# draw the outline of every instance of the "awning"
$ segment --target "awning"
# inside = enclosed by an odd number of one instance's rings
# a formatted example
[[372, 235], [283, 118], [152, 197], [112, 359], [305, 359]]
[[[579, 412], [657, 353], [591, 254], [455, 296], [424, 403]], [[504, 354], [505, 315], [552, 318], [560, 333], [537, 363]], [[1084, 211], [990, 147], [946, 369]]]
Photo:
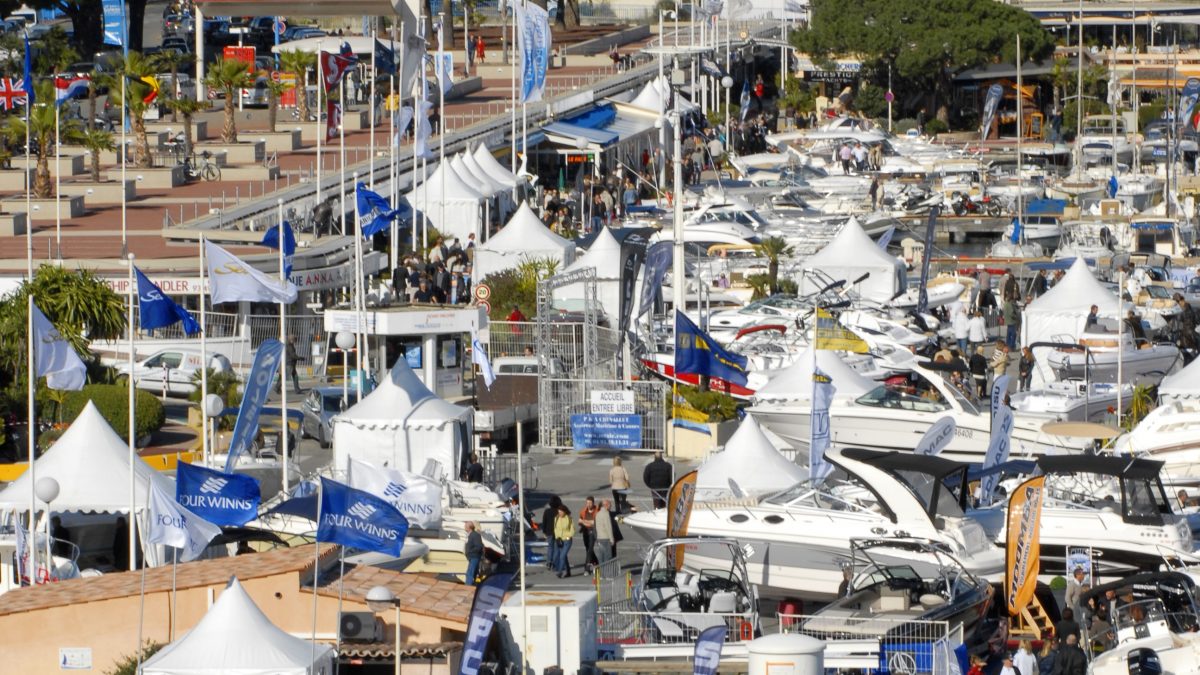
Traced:
[[576, 139], [581, 138], [585, 139], [589, 146], [598, 146], [602, 148], [615, 144], [619, 139], [618, 133], [597, 129], [593, 129], [564, 122], [552, 122], [543, 126], [542, 130], [545, 134], [546, 138], [552, 142], [569, 146], [576, 147]]
[[577, 138], [586, 139], [589, 150], [600, 150], [648, 131], [654, 127], [653, 118], [620, 110], [610, 103], [595, 106], [586, 112], [545, 124], [542, 129], [546, 135], [546, 139], [558, 144], [577, 148]]
[[1137, 221], [1131, 223], [1132, 229], [1139, 230], [1168, 231], [1173, 229], [1173, 223], [1169, 222], [1135, 222]]

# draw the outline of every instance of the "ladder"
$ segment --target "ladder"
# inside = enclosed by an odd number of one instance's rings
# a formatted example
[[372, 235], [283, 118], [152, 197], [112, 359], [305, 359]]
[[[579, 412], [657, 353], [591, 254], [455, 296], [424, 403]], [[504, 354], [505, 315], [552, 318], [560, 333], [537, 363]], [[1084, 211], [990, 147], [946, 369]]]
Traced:
[[1026, 606], [1020, 612], [1017, 616], [1010, 618], [1010, 635], [1028, 637], [1034, 639], [1041, 639], [1053, 632], [1053, 623], [1035, 594]]

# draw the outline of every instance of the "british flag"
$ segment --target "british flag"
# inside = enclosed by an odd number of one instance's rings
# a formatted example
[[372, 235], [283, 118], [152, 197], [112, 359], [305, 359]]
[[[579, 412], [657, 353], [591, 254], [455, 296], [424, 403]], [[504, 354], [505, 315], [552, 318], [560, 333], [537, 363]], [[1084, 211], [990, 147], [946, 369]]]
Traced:
[[27, 93], [24, 87], [24, 80], [21, 78], [0, 78], [0, 109], [7, 110], [13, 110], [25, 104], [27, 100]]

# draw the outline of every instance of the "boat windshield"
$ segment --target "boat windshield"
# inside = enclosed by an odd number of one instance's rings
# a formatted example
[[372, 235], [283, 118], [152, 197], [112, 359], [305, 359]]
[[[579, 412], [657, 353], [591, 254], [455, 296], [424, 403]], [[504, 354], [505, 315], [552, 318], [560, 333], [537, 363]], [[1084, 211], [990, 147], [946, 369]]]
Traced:
[[1118, 604], [1116, 608], [1117, 629], [1120, 630], [1147, 623], [1166, 620], [1166, 613], [1162, 601], [1156, 597], [1137, 601]]
[[[908, 487], [913, 494], [922, 504], [927, 512], [934, 516], [960, 518], [964, 516], [959, 504], [957, 492], [951, 485], [958, 486], [958, 480], [945, 480], [939, 492], [939, 482], [936, 476], [921, 472], [908, 470], [889, 471]], [[959, 478], [961, 474], [953, 474]]]
[[1165, 523], [1165, 517], [1171, 513], [1171, 507], [1160, 482], [1156, 479], [1146, 478], [1133, 478], [1127, 477], [1122, 480], [1124, 519], [1128, 522], [1142, 524], [1161, 525]]
[[921, 412], [935, 413], [950, 410], [950, 405], [939, 390], [925, 382], [914, 383], [902, 377], [903, 381], [885, 384], [877, 387], [856, 399], [857, 405]]

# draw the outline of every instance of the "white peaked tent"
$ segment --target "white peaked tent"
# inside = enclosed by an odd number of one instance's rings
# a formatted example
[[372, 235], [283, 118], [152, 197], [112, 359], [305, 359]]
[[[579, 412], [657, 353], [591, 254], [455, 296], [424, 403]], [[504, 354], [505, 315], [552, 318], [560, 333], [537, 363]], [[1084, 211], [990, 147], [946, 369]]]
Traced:
[[714, 454], [698, 468], [696, 488], [698, 494], [729, 493], [733, 482], [742, 493], [757, 496], [782, 490], [808, 478], [808, 470], [789, 460], [778, 451], [751, 416], [746, 416], [720, 453]]
[[[562, 271], [569, 272], [591, 267], [596, 270], [597, 288], [597, 297], [604, 313], [613, 322], [618, 315], [620, 307], [620, 279], [622, 260], [620, 243], [608, 228], [602, 227], [600, 232], [586, 252]], [[555, 289], [553, 293], [555, 305], [566, 310], [580, 310], [585, 297], [585, 288], [583, 283], [574, 283]]]
[[1082, 259], [1077, 258], [1070, 268], [1057, 283], [1025, 308], [1022, 324], [1022, 344], [1066, 338], [1070, 341], [1078, 340], [1083, 331], [1091, 305], [1097, 305], [1100, 318], [1115, 320], [1120, 316], [1121, 303], [1118, 297], [1097, 281]]
[[332, 647], [326, 644], [313, 645], [310, 641], [293, 636], [274, 625], [255, 603], [238, 580], [234, 577], [195, 627], [148, 659], [142, 666], [142, 675], [332, 675], [334, 652]]
[[[657, 114], [660, 110], [660, 106], [669, 101], [669, 86], [665, 77], [660, 77], [648, 82], [628, 104], [631, 106], [651, 111]], [[680, 97], [680, 107], [685, 111], [694, 110], [699, 107], [685, 97]]]
[[575, 258], [575, 243], [557, 235], [544, 225], [528, 204], [523, 202], [505, 226], [483, 244], [476, 247], [474, 263], [474, 277], [482, 281], [490, 274], [517, 267], [525, 259], [551, 258], [559, 263], [558, 269], [565, 269]]
[[472, 154], [473, 159], [484, 172], [490, 177], [500, 183], [509, 187], [514, 187], [518, 184], [518, 180], [514, 174], [507, 168], [500, 164], [486, 147], [481, 143]]
[[823, 285], [821, 278], [806, 274], [811, 270], [821, 270], [833, 281], [844, 280], [849, 284], [868, 272], [869, 277], [851, 287], [865, 299], [880, 302], [891, 300], [896, 294], [905, 290], [907, 283], [906, 269], [902, 262], [879, 248], [863, 230], [856, 219], [850, 218], [835, 238], [819, 251], [805, 260], [801, 266], [800, 294], [817, 292]]
[[447, 238], [458, 237], [464, 241], [474, 233], [477, 239], [481, 238], [484, 219], [483, 206], [487, 198], [461, 178], [448, 163], [439, 165], [427, 179], [408, 193], [407, 198], [414, 209], [423, 213], [430, 223]]
[[504, 193], [509, 189], [496, 182], [486, 175], [478, 173], [469, 166], [465, 160], [466, 155], [461, 153], [454, 156], [450, 161], [451, 167], [463, 182], [468, 183], [471, 187], [485, 196], [491, 197]]
[[[755, 391], [754, 398], [756, 402], [767, 402], [801, 400], [806, 401], [811, 398], [813, 388], [812, 375], [812, 354], [810, 346], [790, 365], [774, 372], [767, 383]], [[817, 350], [817, 364], [819, 369], [831, 378], [837, 397], [856, 398], [875, 388], [879, 384], [862, 375], [849, 366], [836, 352], [828, 350]]]
[[334, 466], [342, 470], [348, 469], [350, 457], [379, 466], [416, 473], [422, 472], [428, 460], [436, 460], [452, 480], [459, 477], [462, 455], [470, 450], [473, 414], [471, 409], [453, 404], [435, 396], [413, 372], [404, 359], [400, 358], [380, 385], [358, 403], [333, 419]]
[[1158, 392], [1162, 403], [1166, 404], [1176, 400], [1200, 398], [1200, 359], [1196, 359], [1186, 367], [1164, 378], [1159, 385]]
[[[116, 434], [90, 400], [70, 426], [45, 454], [35, 460], [34, 471], [37, 479], [52, 477], [59, 483], [59, 496], [51, 503], [54, 512], [128, 513], [130, 508], [129, 478], [130, 474], [129, 449], [127, 441]], [[134, 502], [138, 511], [145, 509], [148, 499], [148, 482], [152, 482], [168, 494], [174, 494], [174, 482], [155, 470], [139, 457], [135, 457]], [[28, 471], [0, 491], [0, 510], [28, 510], [32, 491]]]

